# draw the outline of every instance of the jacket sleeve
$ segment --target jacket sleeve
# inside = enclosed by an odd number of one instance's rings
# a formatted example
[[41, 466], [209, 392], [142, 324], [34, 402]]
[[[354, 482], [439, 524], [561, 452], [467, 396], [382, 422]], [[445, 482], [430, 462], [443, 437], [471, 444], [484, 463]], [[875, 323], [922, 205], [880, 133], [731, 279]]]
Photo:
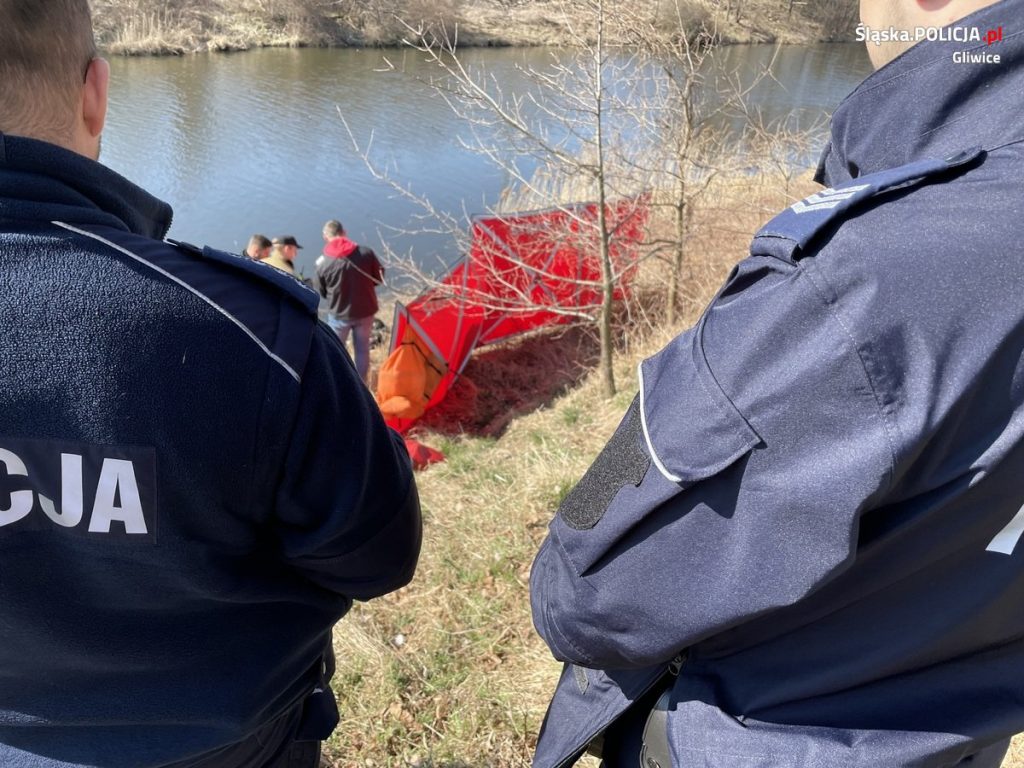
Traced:
[[312, 286], [322, 299], [328, 298], [327, 293], [327, 289], [322, 272], [321, 266], [317, 265], [314, 270], [312, 281]]
[[607, 447], [562, 504], [534, 564], [531, 581], [534, 624], [558, 659], [596, 668], [633, 668], [665, 662], [695, 643], [805, 598], [849, 565], [856, 553], [859, 517], [891, 483], [892, 449], [879, 395], [864, 366], [849, 322], [805, 269], [760, 256], [743, 263], [697, 325], [641, 366], [640, 394]]
[[302, 380], [300, 400], [277, 491], [276, 522], [285, 560], [318, 584], [350, 598], [366, 600], [406, 585], [413, 576], [421, 544], [421, 519], [417, 492], [409, 459], [402, 439], [385, 425], [375, 403], [336, 338], [324, 325], [318, 323]]

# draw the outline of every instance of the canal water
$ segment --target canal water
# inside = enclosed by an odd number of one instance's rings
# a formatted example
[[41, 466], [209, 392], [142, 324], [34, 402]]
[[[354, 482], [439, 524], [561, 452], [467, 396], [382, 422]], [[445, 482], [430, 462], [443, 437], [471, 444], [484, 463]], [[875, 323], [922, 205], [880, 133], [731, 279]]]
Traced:
[[[251, 233], [296, 236], [303, 247], [296, 265], [308, 274], [321, 246], [320, 229], [325, 219], [339, 218], [354, 238], [382, 252], [381, 241], [427, 265], [453, 260], [455, 245], [445, 236], [408, 232], [425, 229], [417, 207], [374, 178], [355, 151], [338, 111], [364, 146], [372, 138], [372, 152], [378, 165], [441, 210], [456, 214], [485, 212], [509, 181], [500, 170], [462, 146], [469, 129], [455, 118], [444, 100], [422, 82], [435, 73], [415, 51], [335, 49], [269, 49], [237, 53], [155, 58], [116, 58], [112, 62], [111, 102], [102, 161], [174, 206], [175, 216], [170, 237], [240, 252]], [[784, 119], [806, 127], [820, 122], [871, 69], [861, 45], [840, 44], [808, 46], [734, 46], [720, 50], [716, 65], [751, 79], [771, 61], [773, 78], [763, 79], [748, 99], [769, 121]], [[466, 64], [495, 78], [509, 94], [526, 87], [522, 68], [545, 68], [559, 52], [546, 49], [478, 49], [465, 52]], [[824, 145], [823, 127], [814, 141]]]

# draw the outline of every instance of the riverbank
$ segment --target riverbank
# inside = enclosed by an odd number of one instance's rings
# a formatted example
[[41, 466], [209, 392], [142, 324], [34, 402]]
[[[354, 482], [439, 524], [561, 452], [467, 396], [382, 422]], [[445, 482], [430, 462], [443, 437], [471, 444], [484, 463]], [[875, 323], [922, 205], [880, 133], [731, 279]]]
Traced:
[[744, 255], [751, 235], [777, 210], [812, 188], [806, 176], [785, 192], [785, 180], [746, 176], [718, 181], [696, 211], [679, 322], [671, 328], [664, 318], [664, 264], [648, 260], [634, 288], [627, 329], [619, 336], [616, 371], [620, 392], [610, 400], [601, 396], [599, 377], [587, 375], [594, 367], [595, 342], [582, 332], [556, 333], [477, 353], [449, 397], [457, 403], [418, 438], [445, 453], [448, 460], [417, 474], [425, 520], [422, 558], [414, 583], [395, 594], [357, 607], [334, 630], [338, 670], [335, 686], [343, 719], [325, 750], [324, 764], [333, 768], [411, 766], [419, 768], [518, 768], [528, 766], [548, 701], [561, 669], [532, 629], [528, 588], [530, 566], [555, 510], [609, 438], [637, 391], [636, 365], [694, 321], [735, 262]]
[[[175, 55], [207, 51], [225, 51], [278, 46], [301, 47], [314, 46], [361, 47], [401, 45], [410, 35], [410, 28], [448, 32], [463, 46], [503, 46], [568, 45], [587, 26], [585, 14], [562, 0], [167, 0], [92, 0], [97, 39], [103, 51], [115, 55]], [[653, 23], [676, 27], [681, 19], [687, 30], [713, 29], [724, 43], [806, 43], [851, 39], [856, 3], [852, 0], [821, 4], [783, 0], [678, 0], [678, 18], [675, 3], [644, 4]]]
[[[646, 262], [638, 281], [628, 330], [619, 339], [616, 372], [621, 391], [611, 400], [601, 397], [598, 376], [586, 376], [587, 359], [594, 349], [583, 335], [571, 333], [536, 338], [476, 355], [462, 378], [466, 393], [455, 418], [438, 421], [418, 438], [444, 451], [448, 460], [417, 474], [425, 520], [423, 551], [414, 583], [397, 593], [354, 608], [333, 633], [338, 664], [335, 685], [342, 721], [324, 750], [324, 768], [526, 768], [530, 762], [545, 710], [561, 670], [533, 630], [529, 602], [529, 571], [554, 511], [609, 438], [637, 391], [636, 365], [693, 322], [735, 262], [743, 256], [752, 233], [779, 208], [815, 188], [806, 174], [790, 186], [785, 179], [744, 177], [724, 180], [703, 199], [695, 213], [692, 252], [678, 325], [669, 328], [663, 314], [664, 293], [658, 262]], [[1017, 738], [1002, 768], [1024, 768], [1024, 740]], [[488, 415], [495, 401], [513, 409], [512, 420], [496, 423]], [[522, 389], [535, 386], [547, 393], [543, 402], [522, 403]], [[582, 768], [597, 768], [596, 759], [584, 758]]]

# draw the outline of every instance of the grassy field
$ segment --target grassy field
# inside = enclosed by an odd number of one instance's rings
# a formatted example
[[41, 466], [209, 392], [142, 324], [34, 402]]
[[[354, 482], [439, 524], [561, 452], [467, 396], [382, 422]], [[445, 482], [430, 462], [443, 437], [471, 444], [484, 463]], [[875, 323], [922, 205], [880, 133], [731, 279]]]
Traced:
[[[418, 474], [426, 525], [423, 553], [416, 579], [407, 589], [355, 609], [335, 630], [341, 724], [325, 748], [324, 765], [333, 768], [395, 766], [446, 768], [528, 766], [544, 712], [560, 670], [532, 629], [528, 600], [529, 567], [555, 509], [611, 434], [636, 392], [636, 363], [662, 346], [681, 329], [664, 327], [660, 264], [646, 264], [632, 307], [630, 330], [619, 339], [617, 378], [621, 391], [611, 400], [602, 399], [598, 381], [588, 376], [594, 357], [594, 341], [579, 331], [531, 338], [515, 345], [478, 354], [442, 414], [436, 414], [419, 439], [446, 452], [447, 461]], [[699, 210], [680, 328], [691, 324], [731, 266], [744, 255], [750, 234], [789, 198], [776, 186], [748, 178], [723, 183]], [[1004, 768], [1024, 768], [1024, 744], [1017, 742]], [[801, 197], [810, 186], [805, 179], [792, 192]]]

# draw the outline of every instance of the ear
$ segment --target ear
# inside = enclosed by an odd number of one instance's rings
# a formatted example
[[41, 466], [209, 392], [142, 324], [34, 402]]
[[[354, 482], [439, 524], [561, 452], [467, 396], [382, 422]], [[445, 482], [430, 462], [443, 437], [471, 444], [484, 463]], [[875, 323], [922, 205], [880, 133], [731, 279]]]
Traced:
[[109, 64], [104, 58], [93, 58], [89, 64], [86, 72], [82, 95], [82, 103], [81, 112], [82, 124], [90, 139], [98, 139], [104, 128], [108, 103], [108, 92], [110, 73]]

